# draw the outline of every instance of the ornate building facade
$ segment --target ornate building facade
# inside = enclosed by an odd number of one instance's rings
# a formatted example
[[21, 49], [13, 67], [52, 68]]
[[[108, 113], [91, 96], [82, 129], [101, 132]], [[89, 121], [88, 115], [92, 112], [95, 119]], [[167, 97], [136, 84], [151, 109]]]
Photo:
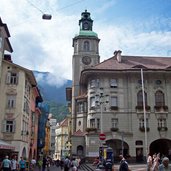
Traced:
[[[115, 160], [121, 153], [125, 156], [129, 156], [133, 159], [141, 162], [148, 153], [154, 154], [159, 152], [164, 155], [171, 157], [171, 127], [169, 124], [171, 120], [171, 58], [167, 57], [131, 56], [122, 55], [120, 50], [114, 52], [114, 55], [110, 58], [100, 63], [99, 48], [99, 39], [97, 34], [93, 30], [93, 22], [88, 11], [83, 12], [79, 21], [80, 30], [78, 35], [73, 38], [73, 46], [74, 50], [72, 71], [73, 69], [72, 99], [70, 99], [72, 103], [72, 154], [75, 155], [85, 157], [94, 157], [99, 155], [99, 147], [103, 145], [112, 147], [113, 149]], [[101, 133], [105, 134], [105, 140], [99, 140], [99, 134]]]

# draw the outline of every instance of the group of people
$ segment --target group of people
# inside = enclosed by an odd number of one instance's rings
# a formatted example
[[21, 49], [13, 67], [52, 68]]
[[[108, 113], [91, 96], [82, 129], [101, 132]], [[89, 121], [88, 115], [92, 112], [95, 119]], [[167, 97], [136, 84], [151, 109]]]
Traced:
[[169, 164], [169, 158], [164, 156], [160, 157], [160, 153], [156, 154], [153, 154], [152, 157], [149, 153], [148, 155], [147, 162], [147, 171], [171, 171], [171, 166]]
[[[22, 158], [24, 157], [20, 157], [20, 159], [18, 162], [17, 157], [17, 156], [14, 155], [10, 161], [9, 156], [5, 156], [5, 158], [2, 162], [0, 166], [0, 170], [7, 171], [17, 171], [17, 170], [21, 171], [25, 171], [28, 166], [28, 162], [25, 162], [27, 161]], [[30, 162], [30, 169], [28, 170], [33, 170], [36, 165], [36, 160], [33, 158]]]
[[62, 170], [64, 167], [64, 171], [69, 171], [71, 169], [73, 171], [78, 171], [78, 169], [80, 166], [80, 158], [74, 158], [74, 156], [71, 160], [67, 155], [65, 159], [61, 159], [60, 162], [60, 166]]

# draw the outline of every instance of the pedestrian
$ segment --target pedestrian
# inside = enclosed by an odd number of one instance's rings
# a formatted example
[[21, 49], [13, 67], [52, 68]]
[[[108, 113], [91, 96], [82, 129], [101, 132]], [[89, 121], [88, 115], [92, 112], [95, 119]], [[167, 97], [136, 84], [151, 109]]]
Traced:
[[128, 163], [127, 162], [123, 156], [124, 155], [120, 155], [119, 158], [121, 159], [120, 162], [119, 171], [129, 171]]
[[18, 169], [18, 167], [17, 156], [13, 156], [12, 160], [11, 161], [11, 171], [17, 171]]
[[72, 169], [72, 171], [78, 171], [78, 167], [79, 165], [77, 160], [75, 159], [77, 158], [73, 158], [71, 163]]
[[43, 158], [42, 169], [42, 171], [46, 171], [45, 170], [47, 166], [47, 160], [45, 155]]
[[37, 162], [38, 167], [39, 171], [41, 171], [43, 162], [42, 161], [40, 157]]
[[10, 171], [11, 169], [11, 161], [10, 161], [8, 156], [5, 156], [5, 158], [2, 162], [1, 167], [3, 170], [4, 171]]
[[25, 171], [26, 167], [26, 161], [22, 158], [24, 157], [20, 157], [19, 166], [19, 170], [21, 171]]
[[148, 153], [147, 162], [147, 171], [151, 171], [153, 163], [153, 160], [151, 155], [149, 154]]
[[31, 163], [33, 167], [34, 169], [36, 165], [36, 161], [34, 157], [33, 158], [31, 161]]
[[153, 157], [153, 162], [152, 171], [158, 171], [159, 162], [160, 158], [159, 153], [158, 154], [154, 154]]
[[69, 171], [71, 164], [70, 160], [68, 156], [66, 156], [64, 163], [64, 171]]
[[169, 158], [165, 157], [162, 159], [162, 164], [159, 165], [158, 170], [159, 171], [171, 171], [171, 166], [169, 164]]

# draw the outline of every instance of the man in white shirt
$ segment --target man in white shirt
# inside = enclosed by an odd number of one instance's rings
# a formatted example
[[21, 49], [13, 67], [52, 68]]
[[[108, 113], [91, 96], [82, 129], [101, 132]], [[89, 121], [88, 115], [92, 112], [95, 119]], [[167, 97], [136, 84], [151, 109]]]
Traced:
[[16, 159], [17, 157], [15, 155], [11, 161], [11, 170], [13, 171], [17, 171], [18, 167], [18, 163]]

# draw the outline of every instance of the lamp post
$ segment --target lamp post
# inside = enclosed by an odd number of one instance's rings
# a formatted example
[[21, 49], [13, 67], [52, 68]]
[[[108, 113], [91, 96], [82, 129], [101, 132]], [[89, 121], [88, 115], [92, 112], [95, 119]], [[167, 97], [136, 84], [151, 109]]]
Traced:
[[145, 154], [147, 158], [148, 152], [147, 137], [147, 130], [146, 115], [145, 100], [144, 85], [143, 73], [143, 69], [141, 69], [141, 77], [142, 89], [143, 101], [143, 105], [144, 117], [144, 121], [145, 135], [145, 153], [147, 154]]
[[[108, 98], [109, 95], [104, 95], [104, 93], [103, 88], [100, 88], [100, 94], [95, 95], [100, 98], [97, 100], [96, 101], [98, 107], [100, 104], [100, 133], [102, 136], [104, 132], [103, 127], [103, 108], [104, 110], [103, 106], [104, 104], [108, 104], [108, 102], [109, 102], [107, 98]], [[104, 138], [100, 139], [101, 140]]]

